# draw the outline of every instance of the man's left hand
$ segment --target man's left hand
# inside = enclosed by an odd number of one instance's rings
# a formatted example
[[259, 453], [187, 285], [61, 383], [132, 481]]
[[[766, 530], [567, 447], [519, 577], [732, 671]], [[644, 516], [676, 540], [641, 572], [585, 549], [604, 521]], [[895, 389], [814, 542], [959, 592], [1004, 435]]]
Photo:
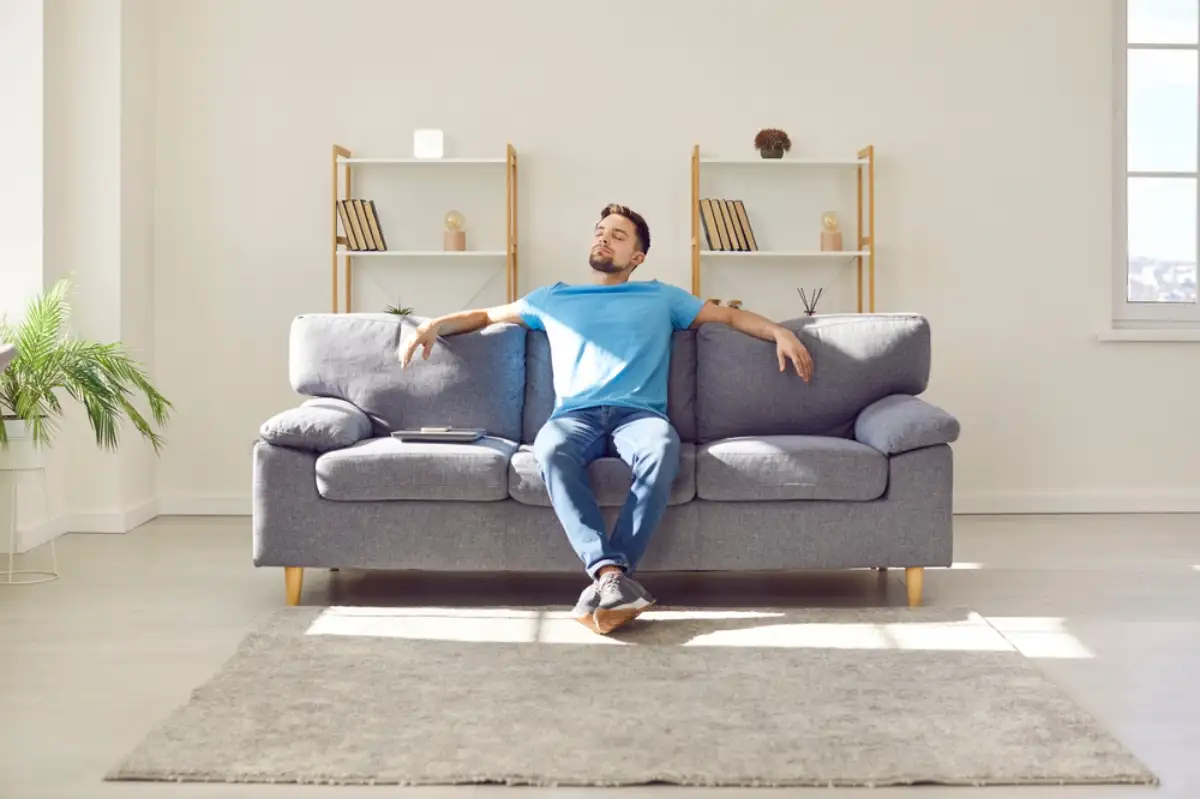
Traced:
[[784, 328], [776, 334], [777, 354], [780, 371], [785, 371], [789, 360], [793, 365], [797, 373], [807, 384], [811, 377], [813, 369], [813, 362], [807, 349], [791, 331]]

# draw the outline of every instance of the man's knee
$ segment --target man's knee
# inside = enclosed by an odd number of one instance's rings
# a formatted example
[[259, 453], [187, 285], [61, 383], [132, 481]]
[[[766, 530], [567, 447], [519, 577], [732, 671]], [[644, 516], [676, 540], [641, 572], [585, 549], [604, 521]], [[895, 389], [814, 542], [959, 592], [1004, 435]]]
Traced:
[[544, 469], [549, 464], [561, 465], [574, 463], [579, 460], [577, 450], [578, 446], [560, 431], [547, 425], [540, 430], [533, 444], [533, 451], [535, 459], [539, 466]]
[[643, 443], [638, 452], [639, 460], [643, 462], [647, 468], [674, 468], [678, 463], [680, 455], [681, 444], [678, 434], [673, 426], [666, 425], [662, 433]]

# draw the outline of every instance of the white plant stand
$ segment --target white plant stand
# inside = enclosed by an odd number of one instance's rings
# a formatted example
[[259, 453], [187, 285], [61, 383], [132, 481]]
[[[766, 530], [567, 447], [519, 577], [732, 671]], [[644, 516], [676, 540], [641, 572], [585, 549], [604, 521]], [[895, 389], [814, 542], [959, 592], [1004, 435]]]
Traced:
[[0, 585], [19, 585], [49, 582], [59, 578], [54, 538], [49, 541], [51, 569], [15, 569], [16, 537], [18, 522], [18, 491], [21, 473], [40, 472], [43, 498], [48, 513], [49, 511], [49, 495], [43, 455], [39, 447], [35, 446], [30, 432], [22, 421], [4, 420], [9, 442], [8, 450], [0, 450], [0, 491], [7, 490], [10, 501], [10, 521], [7, 569], [0, 571]]

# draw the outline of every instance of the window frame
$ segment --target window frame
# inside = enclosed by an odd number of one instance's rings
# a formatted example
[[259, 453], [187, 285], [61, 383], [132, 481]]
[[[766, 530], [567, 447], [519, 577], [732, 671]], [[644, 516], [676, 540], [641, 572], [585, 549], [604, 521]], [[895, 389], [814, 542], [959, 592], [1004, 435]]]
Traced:
[[[1190, 178], [1196, 181], [1197, 190], [1196, 251], [1200, 261], [1200, 124], [1198, 126], [1196, 171], [1130, 171], [1128, 167], [1128, 57], [1132, 50], [1192, 51], [1197, 53], [1197, 68], [1200, 73], [1200, 20], [1198, 24], [1197, 42], [1184, 44], [1164, 43], [1128, 42], [1128, 0], [1114, 0], [1114, 136], [1114, 202], [1112, 292], [1113, 327], [1119, 329], [1200, 330], [1200, 295], [1194, 303], [1169, 303], [1133, 302], [1128, 300], [1128, 183], [1130, 178]], [[1200, 90], [1198, 90], [1197, 111], [1200, 122]]]

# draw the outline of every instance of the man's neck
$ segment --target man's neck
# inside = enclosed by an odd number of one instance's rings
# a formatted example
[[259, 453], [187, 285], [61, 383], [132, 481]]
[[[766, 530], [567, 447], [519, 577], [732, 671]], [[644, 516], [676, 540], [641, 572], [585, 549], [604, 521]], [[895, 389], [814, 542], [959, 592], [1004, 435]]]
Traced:
[[604, 285], [609, 286], [622, 284], [628, 281], [629, 275], [625, 272], [613, 273], [609, 273], [598, 270], [593, 270], [592, 275], [592, 283], [596, 285]]

